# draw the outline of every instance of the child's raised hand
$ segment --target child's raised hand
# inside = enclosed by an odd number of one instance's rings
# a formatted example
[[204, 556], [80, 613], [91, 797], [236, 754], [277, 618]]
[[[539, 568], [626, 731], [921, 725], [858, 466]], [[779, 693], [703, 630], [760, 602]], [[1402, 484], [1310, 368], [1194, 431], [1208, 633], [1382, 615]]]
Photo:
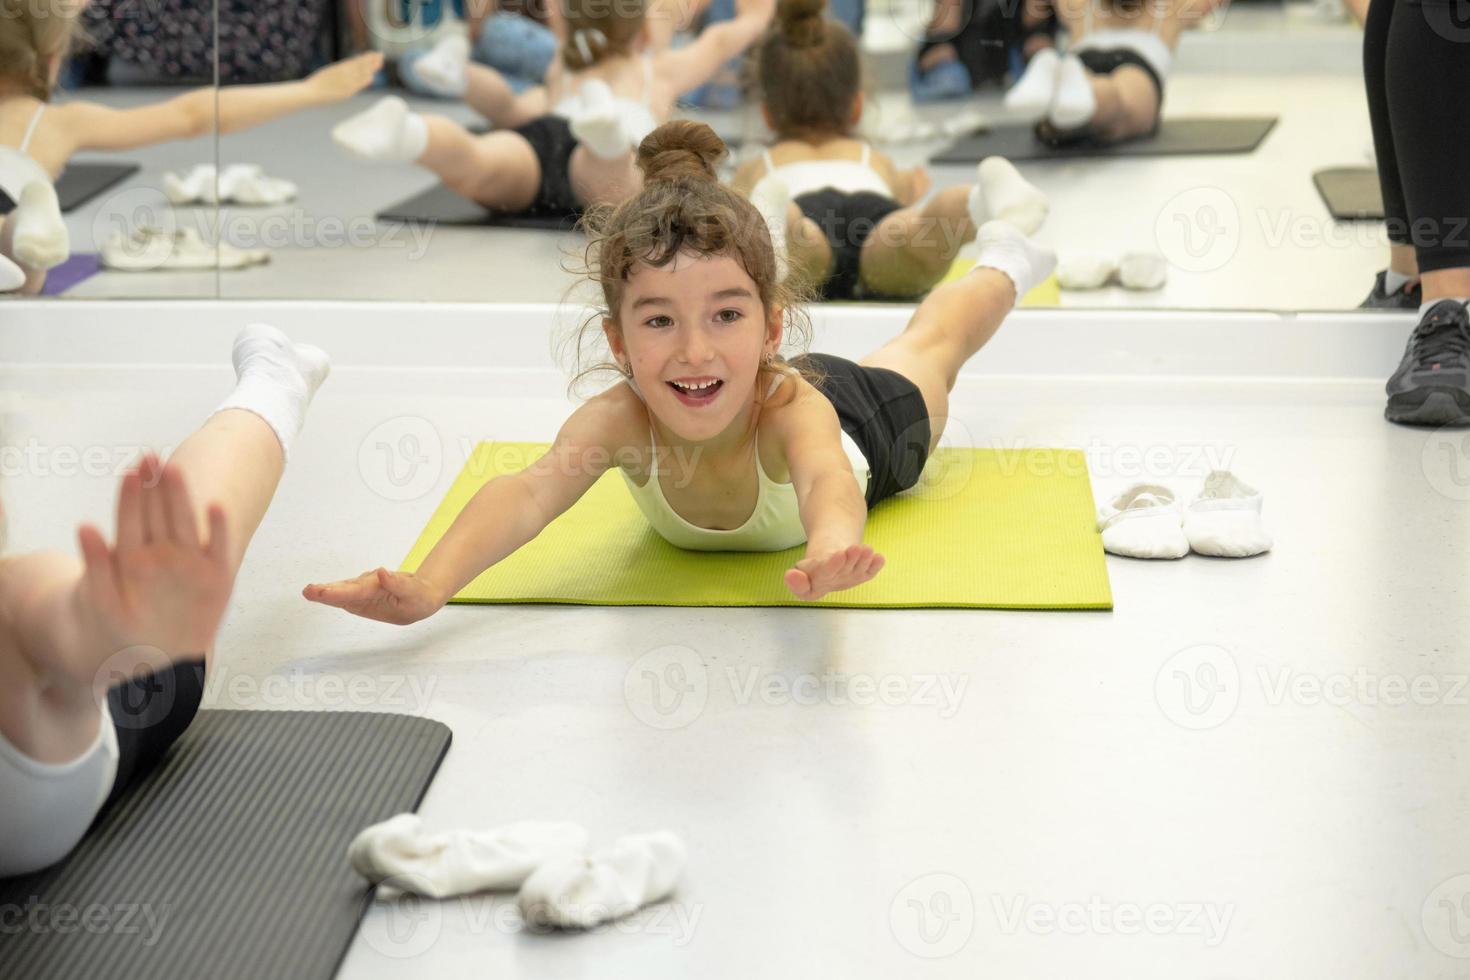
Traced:
[[445, 604], [434, 588], [422, 579], [410, 573], [393, 572], [381, 567], [354, 578], [327, 584], [309, 584], [303, 591], [303, 596], [311, 601], [333, 606], [372, 620], [399, 625], [406, 625], [428, 617]]
[[787, 586], [797, 598], [810, 601], [820, 599], [828, 593], [854, 587], [870, 580], [882, 569], [885, 559], [868, 545], [856, 544], [823, 555], [808, 555], [785, 573], [784, 579]]
[[151, 453], [124, 476], [118, 498], [116, 547], [110, 546], [101, 531], [89, 524], [81, 527], [78, 534], [85, 565], [79, 596], [85, 601], [78, 615], [89, 641], [107, 644], [116, 651], [132, 646], [152, 646], [171, 656], [201, 654], [212, 645], [231, 593], [233, 582], [226, 517], [218, 503], [208, 506], [208, 541], [201, 541], [196, 513], [181, 471]]
[[366, 88], [383, 65], [383, 55], [379, 52], [368, 52], [320, 68], [309, 77], [308, 83], [318, 90], [324, 98], [334, 101], [348, 98]]

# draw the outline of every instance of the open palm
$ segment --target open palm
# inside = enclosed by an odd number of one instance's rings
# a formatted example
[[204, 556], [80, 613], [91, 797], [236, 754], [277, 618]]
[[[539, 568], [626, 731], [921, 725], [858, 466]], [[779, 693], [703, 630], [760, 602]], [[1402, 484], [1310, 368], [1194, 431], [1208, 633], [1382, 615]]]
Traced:
[[353, 578], [327, 584], [307, 585], [302, 594], [308, 600], [340, 608], [365, 618], [397, 625], [407, 625], [427, 617], [443, 606], [437, 591], [421, 579], [410, 573], [392, 572], [382, 567]]

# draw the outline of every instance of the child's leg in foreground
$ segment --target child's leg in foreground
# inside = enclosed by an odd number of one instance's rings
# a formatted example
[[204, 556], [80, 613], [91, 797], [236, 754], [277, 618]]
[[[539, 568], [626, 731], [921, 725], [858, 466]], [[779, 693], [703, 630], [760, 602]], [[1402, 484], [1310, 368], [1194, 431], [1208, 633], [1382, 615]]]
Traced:
[[893, 370], [914, 382], [922, 394], [931, 421], [931, 452], [938, 444], [947, 418], [949, 394], [963, 365], [992, 337], [1019, 298], [1050, 274], [1055, 264], [1055, 254], [1033, 242], [1006, 222], [994, 221], [979, 228], [980, 253], [975, 269], [960, 279], [935, 288], [919, 306], [903, 333], [859, 363]]
[[880, 222], [863, 246], [860, 259], [860, 273], [863, 284], [876, 293], [892, 296], [915, 296], [926, 292], [945, 275], [962, 246], [975, 238], [976, 229], [968, 209], [969, 186], [958, 186], [943, 189], [923, 204], [891, 213]]

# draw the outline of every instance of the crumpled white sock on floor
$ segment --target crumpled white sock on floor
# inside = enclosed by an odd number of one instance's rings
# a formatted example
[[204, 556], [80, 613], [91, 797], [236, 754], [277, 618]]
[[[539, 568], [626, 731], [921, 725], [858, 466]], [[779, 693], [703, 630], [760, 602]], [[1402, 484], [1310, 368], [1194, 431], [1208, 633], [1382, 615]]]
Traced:
[[12, 242], [12, 255], [19, 264], [37, 270], [48, 270], [66, 261], [70, 254], [70, 241], [54, 187], [49, 183], [37, 180], [27, 184], [22, 190], [13, 216], [14, 226]]
[[313, 396], [330, 371], [328, 354], [315, 346], [293, 343], [277, 328], [264, 324], [251, 324], [238, 334], [233, 344], [232, 359], [237, 376], [237, 387], [216, 410], [243, 409], [258, 415], [272, 428], [281, 444], [284, 456], [289, 459], [290, 447], [304, 423], [304, 417]]
[[1059, 284], [1063, 289], [1091, 290], [1101, 288], [1109, 283], [1117, 270], [1117, 262], [1112, 256], [1100, 252], [1078, 251], [1065, 251], [1060, 253], [1057, 266], [1057, 276]]
[[1168, 262], [1164, 255], [1156, 251], [1143, 250], [1124, 253], [1118, 262], [1117, 275], [1119, 283], [1126, 289], [1138, 291], [1150, 291], [1162, 288], [1167, 280]]
[[776, 260], [777, 282], [783, 282], [789, 273], [788, 244], [788, 225], [790, 214], [791, 195], [787, 184], [777, 176], [765, 176], [752, 188], [749, 199], [751, 203], [764, 219], [770, 235]]
[[1163, 485], [1138, 483], [1131, 486], [1098, 508], [1098, 525], [1105, 551], [1122, 556], [1151, 559], [1178, 559], [1189, 553], [1190, 545], [1182, 526], [1183, 518], [1179, 503], [1172, 490]]
[[386, 882], [396, 888], [437, 899], [483, 891], [507, 891], [519, 888], [534, 870], [545, 863], [567, 855], [578, 857], [588, 844], [588, 832], [578, 824], [566, 822], [519, 822], [496, 828], [480, 830], [457, 829], [443, 832], [426, 832], [418, 814], [404, 813], [365, 829], [349, 844], [348, 857], [354, 869], [371, 883]]
[[413, 63], [412, 71], [425, 88], [438, 95], [449, 98], [463, 97], [467, 88], [467, 70], [471, 55], [471, 43], [464, 35], [454, 34], [443, 38], [425, 55]]
[[1076, 55], [1069, 54], [1062, 57], [1058, 66], [1056, 95], [1047, 117], [1059, 129], [1072, 129], [1089, 123], [1096, 111], [1096, 102], [1089, 76], [1085, 67]]
[[1274, 542], [1263, 525], [1261, 515], [1263, 500], [1261, 493], [1227, 470], [1214, 470], [1206, 476], [1199, 495], [1189, 505], [1184, 514], [1183, 529], [1191, 548], [1199, 554], [1220, 557], [1250, 557], [1269, 550]]
[[1017, 302], [1052, 273], [1056, 263], [1056, 256], [1050, 249], [1027, 238], [1014, 226], [1003, 220], [992, 220], [981, 226], [977, 234], [979, 253], [975, 268], [989, 268], [998, 270], [1010, 278], [1015, 288]]
[[1008, 110], [1034, 117], [1041, 117], [1047, 113], [1057, 90], [1059, 56], [1055, 48], [1044, 48], [1033, 55], [1019, 79], [1007, 92], [1004, 98], [1004, 106]]
[[5, 256], [0, 255], [0, 293], [13, 292], [23, 287], [27, 279], [27, 273], [18, 265]]
[[661, 831], [625, 837], [589, 856], [566, 856], [550, 859], [531, 874], [522, 887], [517, 900], [524, 920], [531, 926], [586, 929], [629, 914], [672, 893], [688, 858], [682, 840], [670, 831]]
[[349, 154], [365, 160], [395, 162], [413, 162], [422, 156], [428, 144], [427, 124], [422, 116], [410, 110], [406, 102], [397, 96], [387, 96], [370, 108], [348, 119], [334, 127], [331, 134], [334, 141]]
[[976, 170], [976, 183], [968, 198], [968, 211], [977, 228], [991, 220], [997, 219], [1007, 221], [1027, 236], [1035, 234], [1043, 224], [1049, 212], [1049, 200], [1043, 192], [1026, 180], [1012, 163], [1003, 157], [993, 156], [981, 161]]

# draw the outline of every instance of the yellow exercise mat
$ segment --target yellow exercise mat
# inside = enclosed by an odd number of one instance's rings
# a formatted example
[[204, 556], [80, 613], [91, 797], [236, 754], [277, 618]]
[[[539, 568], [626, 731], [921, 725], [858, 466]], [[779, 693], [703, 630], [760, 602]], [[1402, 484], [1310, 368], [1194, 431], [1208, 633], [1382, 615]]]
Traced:
[[[1021, 298], [1018, 306], [1024, 308], [1055, 307], [1060, 305], [1061, 294], [1059, 282], [1054, 273], [1036, 286]], [[976, 261], [974, 257], [956, 257], [940, 284], [953, 281], [960, 278], [975, 267]]]
[[[480, 575], [451, 601], [471, 603], [550, 603], [685, 606], [970, 607], [1030, 609], [1111, 609], [1111, 592], [1083, 453], [1074, 449], [989, 450], [941, 449], [931, 458], [919, 485], [904, 495], [880, 503], [869, 516], [864, 540], [886, 557], [887, 565], [874, 580], [811, 604], [794, 598], [784, 585], [783, 573], [803, 555], [801, 547], [774, 553], [686, 552], [664, 542], [647, 524], [616, 469], [605, 474], [582, 499], [522, 549]], [[494, 476], [519, 471], [549, 448], [545, 443], [480, 443], [401, 567], [415, 571], [477, 490]]]

